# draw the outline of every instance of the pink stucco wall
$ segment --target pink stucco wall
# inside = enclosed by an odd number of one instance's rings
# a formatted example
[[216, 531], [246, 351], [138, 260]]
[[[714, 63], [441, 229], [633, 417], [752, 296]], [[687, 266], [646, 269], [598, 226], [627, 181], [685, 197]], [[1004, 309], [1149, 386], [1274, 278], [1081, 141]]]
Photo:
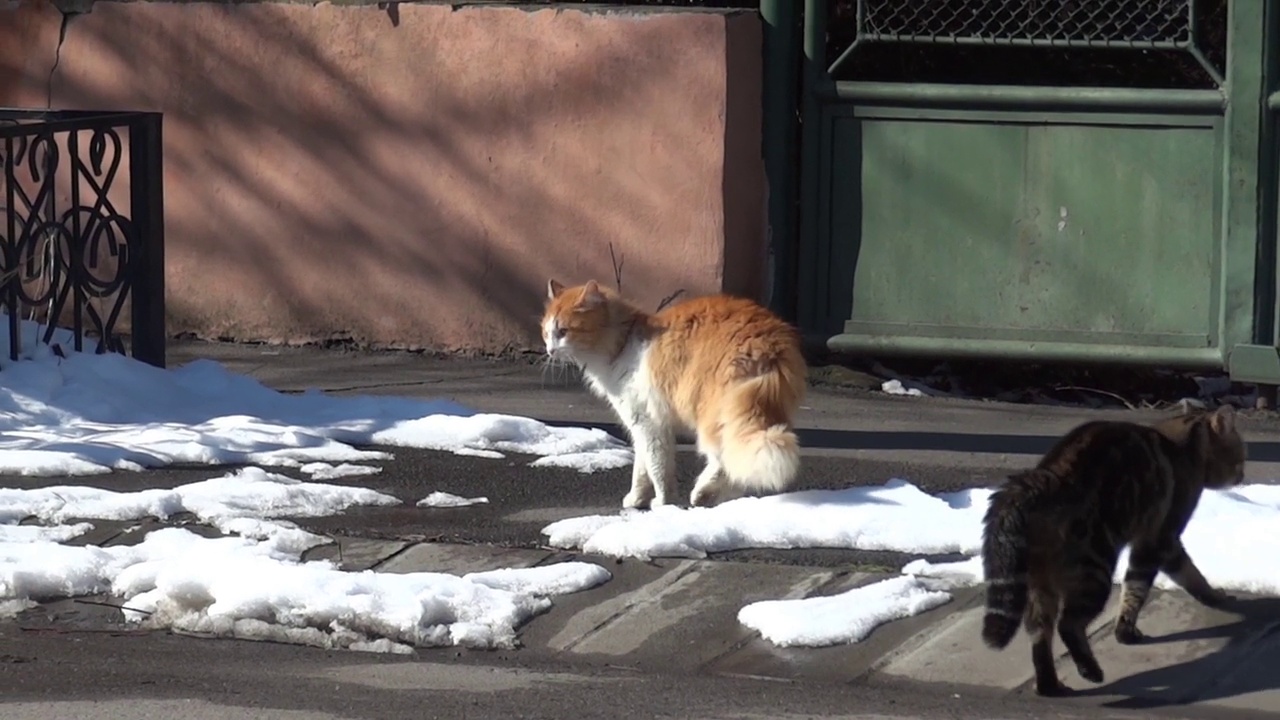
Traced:
[[242, 339], [296, 342], [343, 336], [378, 345], [494, 350], [534, 345], [546, 278], [613, 280], [609, 242], [623, 262], [623, 289], [649, 307], [678, 288], [695, 293], [723, 290], [759, 296], [764, 274], [763, 170], [760, 155], [760, 25], [754, 13], [542, 10], [399, 3], [394, 16], [374, 5], [98, 2], [69, 23], [56, 70], [51, 70], [62, 15], [44, 1], [0, 2], [0, 105], [44, 105], [49, 86], [54, 108], [159, 110], [164, 116], [168, 330]]

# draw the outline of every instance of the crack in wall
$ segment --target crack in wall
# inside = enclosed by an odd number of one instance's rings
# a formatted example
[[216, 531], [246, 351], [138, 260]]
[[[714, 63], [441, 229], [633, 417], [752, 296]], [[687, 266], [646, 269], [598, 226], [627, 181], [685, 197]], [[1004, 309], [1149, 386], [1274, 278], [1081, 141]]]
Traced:
[[61, 49], [65, 41], [70, 23], [73, 17], [91, 12], [95, 0], [52, 0], [52, 4], [62, 15], [57, 45], [53, 64], [49, 72], [46, 85], [46, 109], [52, 109], [52, 99], [54, 79], [59, 66]]
[[61, 48], [65, 40], [68, 26], [71, 15], [63, 11], [61, 21], [58, 41], [55, 50], [55, 54], [54, 61], [49, 72], [46, 85], [46, 109], [52, 110], [52, 98], [54, 78], [56, 74], [60, 61], [60, 56]]

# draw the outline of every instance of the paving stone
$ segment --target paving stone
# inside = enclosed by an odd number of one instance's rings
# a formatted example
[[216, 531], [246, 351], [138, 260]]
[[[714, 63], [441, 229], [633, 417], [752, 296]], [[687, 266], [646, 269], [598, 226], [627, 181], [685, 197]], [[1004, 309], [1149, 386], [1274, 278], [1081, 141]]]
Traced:
[[303, 561], [328, 560], [336, 563], [340, 569], [350, 571], [361, 571], [373, 568], [402, 550], [410, 544], [406, 541], [396, 540], [385, 540], [340, 536], [331, 543], [313, 548], [303, 554]]
[[1280, 670], [1280, 598], [1245, 598], [1238, 607], [1244, 612], [1206, 609], [1181, 591], [1156, 592], [1138, 620], [1148, 639], [1143, 643], [1126, 647], [1115, 642], [1108, 625], [1093, 641], [1094, 650], [1109, 680], [1105, 685], [1095, 687], [1079, 678], [1070, 660], [1064, 657], [1059, 664], [1064, 682], [1106, 702], [1143, 707], [1197, 702], [1240, 709], [1264, 709], [1280, 713]]
[[738, 646], [708, 662], [704, 669], [712, 673], [735, 676], [792, 679], [802, 676], [842, 681], [858, 673], [857, 663], [847, 662], [849, 655], [863, 652], [864, 648], [848, 645], [819, 648], [784, 648], [776, 646], [736, 621], [737, 609], [757, 600], [780, 599], [792, 600], [818, 596], [833, 596], [883, 578], [881, 574], [830, 571], [821, 573], [810, 570], [806, 575], [803, 568], [790, 568], [792, 572], [779, 576], [774, 584], [781, 586], [790, 581], [789, 586], [770, 588], [770, 591], [737, 603], [732, 616], [739, 629], [738, 634], [742, 639]]
[[[1033, 678], [1030, 637], [1021, 629], [1010, 644], [1002, 650], [991, 649], [982, 642], [980, 634], [985, 607], [985, 592], [980, 586], [953, 591], [954, 601], [938, 609], [950, 611], [936, 616], [935, 623], [925, 626], [877, 664], [876, 669], [884, 674], [920, 681], [982, 686], [1013, 690], [1029, 684]], [[1119, 595], [1117, 591], [1112, 596], [1106, 609], [1090, 626], [1090, 633], [1098, 633], [1108, 625], [1116, 610]], [[1059, 660], [1066, 654], [1061, 643], [1054, 640]], [[1059, 665], [1060, 676], [1065, 667], [1060, 660]]]
[[434, 572], [461, 574], [507, 568], [523, 568], [538, 565], [553, 556], [552, 552], [514, 548], [507, 548], [483, 545], [470, 545], [434, 543], [418, 543], [407, 548], [376, 567], [376, 571], [393, 573]]
[[149, 533], [159, 529], [170, 527], [179, 527], [205, 538], [213, 538], [224, 537], [223, 533], [213, 527], [194, 523], [178, 525], [170, 522], [162, 522], [152, 518], [147, 518], [134, 523], [129, 523], [122, 533], [117, 534], [102, 545], [103, 547], [124, 546], [132, 546], [141, 543]]
[[127, 531], [136, 532], [141, 529], [138, 522], [134, 521], [127, 522], [92, 520], [94, 528], [86, 533], [66, 541], [65, 545], [82, 547], [89, 546], [105, 546], [111, 541]]
[[[1246, 711], [1280, 713], [1280, 622], [1272, 622], [1232, 650], [1236, 661], [1229, 667], [1207, 667], [1203, 669], [1219, 680], [1196, 693], [1196, 701], [1203, 704]], [[1192, 672], [1200, 672], [1202, 668], [1192, 668]]]
[[[634, 587], [623, 589], [618, 588], [606, 599], [582, 608], [564, 621], [559, 630], [547, 642], [547, 646], [556, 651], [573, 651], [635, 607], [652, 603], [656, 598], [660, 598], [686, 575], [694, 571], [697, 565], [696, 561], [687, 560], [676, 562], [655, 577], [650, 578]], [[597, 642], [592, 645], [597, 652], [606, 651], [607, 643]], [[624, 565], [612, 571], [616, 576]], [[631, 563], [632, 568], [639, 563]]]
[[1153, 675], [1170, 677], [1187, 664], [1216, 664], [1228, 659], [1219, 653], [1228, 643], [1230, 634], [1228, 627], [1235, 621], [1231, 615], [1203, 608], [1183, 592], [1154, 591], [1139, 617], [1139, 627], [1148, 637], [1148, 641], [1137, 645], [1121, 645], [1113, 636], [1115, 614], [1121, 593], [1117, 587], [1108, 608], [1091, 634], [1091, 645], [1108, 681], [1099, 687], [1080, 677], [1074, 663], [1057, 642], [1059, 675], [1070, 688], [1090, 694], [1126, 695], [1162, 701], [1177, 701], [1193, 696], [1199, 686], [1211, 680], [1203, 674], [1186, 674], [1172, 684], [1151, 683], [1142, 678]]

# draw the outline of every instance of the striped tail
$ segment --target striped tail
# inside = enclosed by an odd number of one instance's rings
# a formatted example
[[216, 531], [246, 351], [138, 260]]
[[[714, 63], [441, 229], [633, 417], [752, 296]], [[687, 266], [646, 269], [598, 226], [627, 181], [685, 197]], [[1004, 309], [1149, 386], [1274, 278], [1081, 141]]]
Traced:
[[985, 643], [996, 650], [1006, 647], [1016, 635], [1026, 609], [1028, 598], [1027, 576], [1029, 552], [1025, 503], [1054, 480], [1035, 476], [1048, 473], [1037, 469], [1011, 476], [1007, 484], [992, 495], [985, 517], [982, 551], [984, 573], [986, 582], [986, 607], [981, 634]]

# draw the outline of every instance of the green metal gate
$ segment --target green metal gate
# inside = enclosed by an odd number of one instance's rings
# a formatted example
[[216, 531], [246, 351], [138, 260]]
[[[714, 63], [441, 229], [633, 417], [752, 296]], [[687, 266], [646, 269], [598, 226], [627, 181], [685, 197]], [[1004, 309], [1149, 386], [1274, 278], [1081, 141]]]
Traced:
[[[871, 354], [1114, 362], [1229, 370], [1238, 379], [1280, 385], [1276, 324], [1276, 163], [1270, 141], [1277, 98], [1270, 96], [1280, 7], [1266, 0], [1216, 0], [804, 0], [800, 85], [799, 219], [791, 270], [784, 268], [799, 325], [833, 349]], [[785, 202], [772, 203], [775, 245], [784, 240]], [[775, 180], [785, 143], [767, 145]], [[768, 49], [771, 64], [783, 57], [777, 33]], [[766, 23], [781, 5], [765, 1]], [[785, 135], [776, 115], [767, 132]]]

